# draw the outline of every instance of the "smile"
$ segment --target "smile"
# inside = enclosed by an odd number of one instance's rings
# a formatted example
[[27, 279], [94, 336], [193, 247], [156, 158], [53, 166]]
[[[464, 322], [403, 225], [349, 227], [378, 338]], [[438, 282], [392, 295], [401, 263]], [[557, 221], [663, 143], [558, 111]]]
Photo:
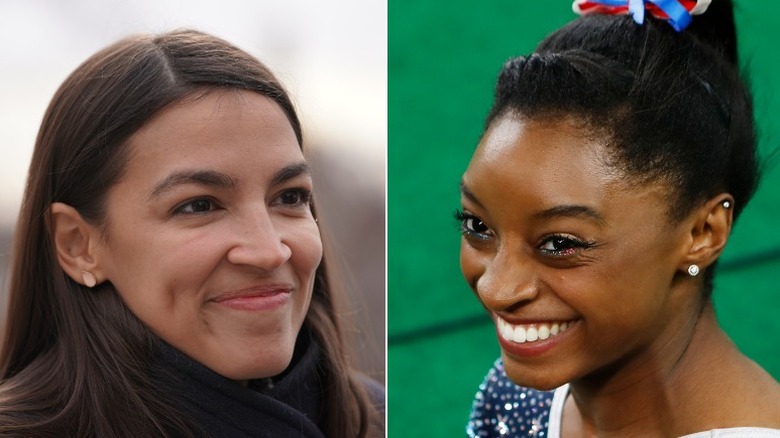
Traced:
[[216, 297], [211, 301], [235, 310], [248, 311], [267, 311], [276, 309], [282, 307], [289, 301], [293, 286], [284, 284], [274, 284], [249, 288], [223, 294]]
[[555, 321], [539, 323], [513, 325], [501, 318], [496, 318], [496, 323], [500, 336], [509, 341], [520, 344], [525, 343], [530, 343], [547, 339], [558, 335], [564, 332], [569, 328], [573, 321]]

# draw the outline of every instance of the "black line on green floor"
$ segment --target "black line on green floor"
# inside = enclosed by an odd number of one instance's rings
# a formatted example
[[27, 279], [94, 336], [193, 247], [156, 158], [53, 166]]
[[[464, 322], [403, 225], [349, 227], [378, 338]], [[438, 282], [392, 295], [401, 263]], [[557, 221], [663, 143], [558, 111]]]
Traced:
[[780, 260], [780, 247], [776, 248], [773, 248], [756, 253], [747, 255], [730, 260], [725, 260], [720, 264], [719, 271], [722, 272], [736, 271], [747, 268], [767, 264], [779, 260]]
[[[468, 329], [485, 324], [489, 324], [490, 320], [486, 313], [479, 313], [436, 323], [388, 336], [388, 346], [390, 347], [417, 341], [426, 338], [439, 336]], [[740, 270], [769, 263], [780, 260], [780, 247], [764, 251], [739, 257], [732, 260], [726, 260], [721, 263], [718, 269], [721, 273]]]
[[424, 338], [437, 336], [463, 330], [484, 324], [489, 323], [490, 319], [486, 313], [481, 313], [457, 318], [447, 321], [438, 322], [424, 327], [388, 336], [388, 347], [415, 341]]

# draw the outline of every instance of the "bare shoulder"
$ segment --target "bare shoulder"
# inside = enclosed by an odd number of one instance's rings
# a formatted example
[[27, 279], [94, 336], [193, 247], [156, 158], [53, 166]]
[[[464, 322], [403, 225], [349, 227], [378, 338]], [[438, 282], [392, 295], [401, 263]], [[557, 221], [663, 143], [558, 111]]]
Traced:
[[697, 374], [693, 392], [686, 392], [685, 401], [682, 405], [689, 419], [693, 419], [693, 423], [687, 423], [687, 433], [715, 429], [749, 427], [758, 427], [774, 429], [780, 429], [780, 383], [771, 375], [752, 360], [733, 349], [716, 357], [708, 357], [708, 368]]
[[[760, 399], [758, 405], [762, 415], [766, 416], [768, 426], [780, 428], [780, 383], [762, 369], [761, 370], [764, 375], [758, 380], [762, 389], [758, 390]], [[761, 410], [761, 407], [766, 408]]]
[[780, 383], [771, 375], [750, 359], [745, 358], [744, 365], [740, 374], [728, 387], [733, 398], [731, 403], [733, 415], [728, 416], [734, 418], [735, 423], [739, 417], [744, 426], [775, 428], [780, 428]]

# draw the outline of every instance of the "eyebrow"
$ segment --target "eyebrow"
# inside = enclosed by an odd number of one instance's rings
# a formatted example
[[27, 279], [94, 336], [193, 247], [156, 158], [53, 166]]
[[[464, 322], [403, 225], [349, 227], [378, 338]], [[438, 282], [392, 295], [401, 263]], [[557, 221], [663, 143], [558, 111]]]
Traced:
[[173, 173], [155, 185], [151, 193], [149, 198], [154, 198], [175, 187], [180, 185], [193, 184], [212, 187], [222, 189], [230, 189], [235, 188], [238, 182], [226, 174], [220, 172], [209, 170], [181, 170]]
[[271, 187], [285, 182], [296, 177], [310, 173], [310, 168], [306, 162], [302, 160], [302, 162], [297, 163], [286, 166], [277, 171], [272, 177], [270, 181], [270, 185]]
[[461, 194], [481, 208], [484, 208], [480, 201], [477, 199], [476, 195], [475, 195], [469, 190], [464, 181], [461, 180], [460, 185], [460, 190]]
[[[532, 219], [537, 220], [549, 220], [557, 218], [582, 218], [589, 219], [595, 222], [602, 227], [605, 223], [604, 217], [594, 209], [590, 207], [582, 205], [560, 205], [532, 214]], [[474, 194], [468, 188], [462, 180], [459, 187], [462, 195], [478, 206], [484, 209], [484, 207]]]
[[[236, 188], [238, 184], [237, 180], [226, 174], [221, 172], [210, 170], [181, 170], [173, 173], [154, 186], [149, 198], [157, 197], [179, 185], [193, 184], [227, 190]], [[271, 187], [285, 182], [298, 176], [310, 173], [310, 168], [306, 162], [299, 162], [283, 167], [273, 174], [270, 180]]]
[[604, 217], [591, 207], [580, 205], [560, 205], [532, 214], [533, 219], [542, 220], [547, 220], [564, 217], [589, 219], [595, 222], [602, 227], [605, 223]]

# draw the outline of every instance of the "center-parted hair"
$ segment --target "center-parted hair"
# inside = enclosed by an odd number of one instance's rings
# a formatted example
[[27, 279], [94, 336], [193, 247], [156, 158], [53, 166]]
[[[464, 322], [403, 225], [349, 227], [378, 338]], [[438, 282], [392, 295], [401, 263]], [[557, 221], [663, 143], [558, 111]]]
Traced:
[[[109, 281], [91, 289], [72, 281], [58, 266], [47, 218], [51, 203], [62, 202], [74, 207], [84, 219], [99, 226], [106, 222], [105, 201], [110, 188], [120, 180], [129, 156], [128, 139], [164, 108], [215, 90], [245, 90], [263, 95], [281, 107], [302, 146], [302, 130], [289, 96], [268, 68], [251, 55], [218, 38], [197, 31], [183, 30], [157, 35], [144, 35], [126, 38], [98, 52], [76, 69], [59, 88], [46, 112], [37, 139], [17, 229], [10, 275], [8, 314], [0, 352], [0, 436], [112, 436], [119, 437], [188, 435], [191, 422], [152, 386], [147, 368], [155, 350], [155, 338], [123, 303]], [[331, 436], [363, 436], [381, 423], [358, 377], [349, 365], [338, 308], [338, 291], [331, 289], [324, 260], [318, 269], [306, 321], [323, 352], [327, 433]]]
[[[759, 178], [751, 94], [740, 77], [732, 1], [714, 0], [705, 13], [694, 17], [692, 25], [679, 33], [666, 22], [648, 16], [642, 26], [628, 16], [588, 15], [575, 20], [547, 37], [530, 56], [511, 59], [504, 66], [499, 76], [494, 103], [486, 122], [489, 126], [496, 118], [510, 114], [524, 118], [552, 120], [569, 116], [584, 123], [585, 128], [606, 139], [610, 155], [610, 163], [627, 178], [643, 183], [660, 183], [669, 189], [668, 213], [671, 220], [679, 220], [708, 198], [722, 192], [730, 193], [735, 198], [734, 217], [738, 217], [754, 193]], [[705, 294], [711, 292], [711, 268], [705, 278]]]

